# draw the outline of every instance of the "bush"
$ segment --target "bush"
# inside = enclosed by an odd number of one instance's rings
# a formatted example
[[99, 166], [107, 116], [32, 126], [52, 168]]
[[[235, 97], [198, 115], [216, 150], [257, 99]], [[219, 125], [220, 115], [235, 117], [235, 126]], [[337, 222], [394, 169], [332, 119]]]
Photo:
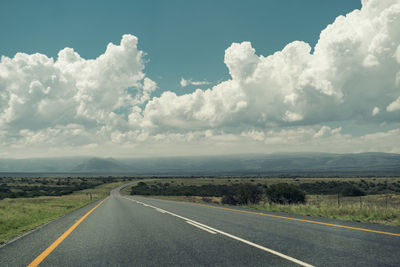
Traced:
[[266, 190], [266, 194], [268, 198], [271, 202], [283, 204], [288, 204], [305, 203], [305, 193], [296, 186], [285, 183], [279, 183], [281, 184], [276, 184], [272, 185]]
[[343, 196], [364, 196], [365, 194], [365, 192], [359, 188], [354, 186], [346, 186], [341, 192]]
[[260, 201], [262, 196], [262, 192], [257, 186], [250, 184], [246, 183], [248, 184], [240, 184], [236, 190], [235, 196], [237, 199], [238, 204], [256, 204]]
[[223, 196], [222, 197], [221, 202], [222, 204], [237, 205], [238, 202], [237, 201], [234, 197], [233, 195], [225, 195]]
[[147, 184], [146, 183], [141, 181], [142, 182], [140, 182], [136, 185], [139, 187], [147, 187]]
[[202, 201], [209, 203], [213, 202], [212, 201], [212, 199], [208, 197], [202, 197]]

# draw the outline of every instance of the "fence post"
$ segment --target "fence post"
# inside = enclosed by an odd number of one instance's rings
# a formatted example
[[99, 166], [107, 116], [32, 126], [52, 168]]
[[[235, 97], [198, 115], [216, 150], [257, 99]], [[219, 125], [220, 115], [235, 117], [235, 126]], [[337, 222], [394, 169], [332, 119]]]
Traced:
[[337, 199], [338, 209], [340, 206], [340, 194], [339, 196], [340, 192], [338, 190]]
[[360, 209], [362, 209], [362, 196], [360, 196]]
[[386, 209], [387, 211], [388, 205], [388, 194], [386, 194], [386, 198], [385, 201], [386, 203], [385, 202]]

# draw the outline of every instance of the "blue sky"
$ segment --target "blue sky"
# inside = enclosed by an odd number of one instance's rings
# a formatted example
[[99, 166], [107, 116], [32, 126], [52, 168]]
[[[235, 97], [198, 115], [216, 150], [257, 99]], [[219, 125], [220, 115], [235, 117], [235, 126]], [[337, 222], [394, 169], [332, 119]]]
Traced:
[[396, 0], [345, 0], [332, 1], [312, 0], [240, 1], [229, 0], [208, 1], [14, 1], [0, 2], [0, 133], [0, 157], [35, 157], [87, 155], [125, 157], [135, 156], [233, 154], [241, 153], [310, 152], [350, 153], [374, 151], [400, 153], [400, 2]]
[[63, 47], [71, 47], [86, 59], [95, 58], [104, 52], [106, 46], [109, 42], [118, 43], [122, 35], [129, 33], [139, 37], [139, 48], [147, 53], [148, 62], [144, 71], [156, 81], [161, 89], [155, 93], [160, 94], [163, 89], [181, 93], [190, 91], [194, 86], [178, 90], [180, 77], [216, 82], [228, 78], [228, 70], [223, 62], [224, 50], [234, 42], [251, 41], [258, 54], [268, 55], [283, 48], [287, 44], [296, 40], [302, 40], [314, 46], [322, 29], [332, 22], [339, 15], [343, 15], [361, 6], [360, 0], [340, 0], [336, 1], [304, 0], [242, 1], [238, 0], [198, 1], [103, 1], [24, 1], [14, 0], [1, 2], [0, 31], [1, 40], [0, 54], [12, 57], [17, 52], [34, 53], [39, 52], [54, 58]]

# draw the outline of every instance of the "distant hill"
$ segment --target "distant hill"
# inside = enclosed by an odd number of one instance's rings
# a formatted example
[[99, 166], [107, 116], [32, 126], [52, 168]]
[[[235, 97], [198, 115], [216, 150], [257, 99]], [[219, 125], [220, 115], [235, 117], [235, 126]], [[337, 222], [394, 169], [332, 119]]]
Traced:
[[223, 174], [243, 174], [278, 175], [282, 174], [297, 175], [319, 174], [340, 175], [400, 175], [400, 154], [376, 153], [342, 154], [316, 153], [294, 153], [292, 154], [250, 155], [219, 156], [199, 157], [180, 157], [164, 158], [142, 159], [121, 159], [127, 165], [138, 171], [149, 174], [161, 174], [165, 173], [184, 174], [206, 174], [210, 173]]
[[343, 175], [395, 175], [400, 176], [400, 154], [376, 153], [342, 154], [316, 153], [289, 153], [285, 154], [267, 154], [219, 156], [162, 157], [156, 158], [91, 158], [87, 157], [39, 159], [0, 159], [0, 172], [5, 173], [19, 172], [24, 173], [70, 173], [116, 174], [143, 175], [249, 175], [290, 175], [294, 176]]
[[112, 158], [102, 159], [104, 158], [91, 158], [87, 160], [86, 160], [71, 170], [73, 172], [118, 172], [129, 171], [129, 166], [127, 166], [120, 162]]
[[77, 157], [73, 158], [49, 158], [15, 159], [0, 159], [0, 172], [53, 172], [61, 172], [70, 171], [87, 158], [81, 157]]

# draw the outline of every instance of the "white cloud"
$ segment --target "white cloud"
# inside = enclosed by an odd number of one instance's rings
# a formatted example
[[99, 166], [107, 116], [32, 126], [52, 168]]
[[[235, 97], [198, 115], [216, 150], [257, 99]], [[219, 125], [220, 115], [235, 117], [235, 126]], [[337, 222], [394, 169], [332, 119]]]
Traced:
[[[240, 91], [239, 87], [232, 81], [226, 81], [214, 87], [213, 90], [209, 89], [204, 91], [199, 89], [192, 93], [179, 96], [172, 92], [165, 92], [159, 97], [155, 97], [147, 103], [143, 113], [144, 117], [141, 126], [146, 127], [155, 128], [159, 127], [161, 131], [171, 129], [193, 130], [201, 128], [210, 128], [218, 126], [233, 114], [237, 113], [240, 109], [245, 109], [247, 104], [244, 100], [244, 93]], [[237, 92], [232, 94], [233, 91]]]
[[0, 64], [0, 124], [2, 128], [7, 130], [8, 141], [23, 139], [29, 144], [34, 142], [47, 141], [52, 138], [59, 140], [58, 136], [63, 134], [73, 143], [69, 136], [78, 136], [77, 131], [72, 132], [68, 130], [70, 125], [79, 125], [79, 135], [84, 137], [79, 143], [98, 141], [100, 134], [105, 136], [116, 128], [130, 127], [124, 117], [129, 112], [150, 99], [150, 95], [157, 87], [156, 83], [146, 77], [143, 71], [144, 67], [143, 52], [137, 49], [137, 37], [130, 35], [123, 35], [120, 45], [109, 44], [104, 54], [95, 59], [85, 60], [71, 48], [66, 48], [60, 51], [56, 60], [39, 53], [30, 55], [18, 52], [13, 58], [2, 56]]
[[[364, 0], [362, 9], [353, 11], [345, 16], [340, 16], [322, 31], [313, 53], [309, 44], [299, 41], [288, 44], [283, 50], [266, 57], [257, 54], [250, 42], [234, 43], [225, 51], [225, 63], [232, 78], [206, 90], [197, 90], [190, 94], [178, 96], [172, 93], [165, 93], [149, 102], [143, 112], [145, 124], [155, 128], [179, 131], [193, 128], [200, 129], [237, 126], [265, 129], [279, 125], [311, 125], [333, 121], [351, 120], [374, 123], [371, 114], [371, 109], [377, 115], [376, 105], [390, 105], [386, 111], [393, 111], [398, 105], [392, 100], [399, 96], [400, 85], [397, 81], [400, 71], [399, 55], [400, 31], [400, 3], [396, 1]], [[385, 112], [381, 112], [379, 117], [382, 121], [389, 118], [396, 121], [400, 120]], [[188, 85], [187, 80], [182, 79], [182, 85]]]
[[194, 81], [191, 79], [186, 79], [182, 77], [180, 81], [180, 83], [181, 87], [185, 87], [191, 85], [197, 86], [206, 85], [210, 84], [210, 82], [206, 81]]
[[[151, 96], [158, 85], [144, 74], [144, 53], [137, 48], [138, 39], [131, 35], [124, 35], [119, 45], [109, 44], [105, 52], [96, 59], [84, 59], [71, 48], [62, 49], [55, 60], [39, 53], [30, 55], [18, 53], [12, 58], [2, 57], [0, 63], [0, 153], [26, 153], [27, 149], [71, 153], [78, 147], [90, 153], [107, 155], [113, 153], [160, 154], [259, 152], [314, 151], [342, 152], [371, 151], [400, 152], [399, 128], [400, 118], [396, 111], [400, 110], [400, 5], [397, 0], [364, 0], [362, 9], [339, 17], [322, 31], [314, 49], [307, 43], [300, 41], [291, 42], [280, 51], [268, 56], [258, 55], [250, 42], [234, 43], [225, 50], [224, 62], [229, 71], [230, 79], [204, 90], [198, 89], [191, 93], [180, 95], [166, 90], [158, 97]], [[342, 133], [342, 127], [332, 128], [328, 126], [348, 123], [368, 125], [370, 130], [384, 124], [388, 130], [359, 136]], [[206, 85], [210, 82], [181, 78], [180, 87]]]
[[264, 141], [265, 139], [265, 135], [263, 131], [258, 131], [253, 129], [253, 130], [241, 133], [241, 136], [249, 137], [254, 140], [257, 141]]
[[399, 64], [400, 64], [400, 45], [398, 45], [398, 46], [394, 55], [394, 56]]
[[322, 126], [320, 130], [313, 135], [313, 136], [317, 138], [324, 137], [332, 136], [337, 134], [341, 132], [341, 127], [333, 129], [327, 126]]
[[378, 107], [374, 107], [372, 111], [372, 116], [377, 116], [375, 115], [379, 114], [380, 110]]
[[389, 112], [393, 112], [399, 110], [400, 110], [400, 97], [398, 97], [398, 98], [387, 106], [386, 110]]
[[181, 87], [185, 87], [189, 84], [188, 80], [187, 80], [182, 77], [180, 81], [180, 83]]
[[303, 119], [303, 116], [302, 115], [297, 113], [291, 112], [289, 110], [287, 111], [286, 111], [284, 116], [283, 119], [285, 121], [290, 122], [294, 122], [299, 121]]

